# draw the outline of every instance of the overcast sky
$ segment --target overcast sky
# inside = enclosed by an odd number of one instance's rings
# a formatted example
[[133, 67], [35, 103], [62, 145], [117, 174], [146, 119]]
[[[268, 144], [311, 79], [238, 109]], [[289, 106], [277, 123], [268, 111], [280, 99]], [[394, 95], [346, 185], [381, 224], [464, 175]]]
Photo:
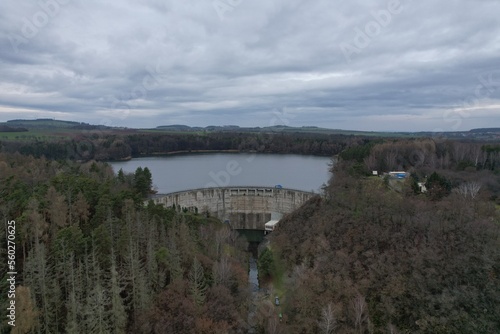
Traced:
[[0, 121], [18, 118], [52, 118], [118, 126], [141, 127], [175, 124], [198, 126], [216, 125], [265, 126], [273, 125], [316, 126], [341, 129], [407, 131], [451, 131], [500, 125], [500, 1], [496, 0], [400, 0], [379, 1], [361, 0], [272, 0], [141, 0], [54, 0], [28, 1], [0, 0]]

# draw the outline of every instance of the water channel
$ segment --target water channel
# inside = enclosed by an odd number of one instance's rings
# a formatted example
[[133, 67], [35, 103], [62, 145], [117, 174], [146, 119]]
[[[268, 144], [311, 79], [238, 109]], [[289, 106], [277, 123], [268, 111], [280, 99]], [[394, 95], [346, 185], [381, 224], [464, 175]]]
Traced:
[[249, 243], [249, 272], [248, 279], [249, 287], [251, 294], [251, 299], [249, 302], [249, 309], [247, 321], [249, 325], [249, 329], [248, 333], [255, 333], [254, 327], [256, 322], [255, 315], [256, 317], [256, 306], [259, 298], [260, 286], [259, 282], [257, 261], [258, 257], [257, 251], [258, 243]]

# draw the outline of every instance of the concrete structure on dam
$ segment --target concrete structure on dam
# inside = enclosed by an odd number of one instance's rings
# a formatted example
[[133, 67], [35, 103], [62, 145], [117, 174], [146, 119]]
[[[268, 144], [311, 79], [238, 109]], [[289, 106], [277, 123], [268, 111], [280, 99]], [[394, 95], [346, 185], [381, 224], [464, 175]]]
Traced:
[[316, 195], [314, 193], [283, 188], [257, 187], [224, 187], [222, 188], [211, 188], [197, 189], [156, 196], [152, 200], [157, 204], [161, 204], [167, 207], [185, 208], [191, 211], [202, 213], [209, 213], [230, 224], [231, 228], [236, 229], [265, 230], [265, 223], [273, 219], [280, 219], [284, 214], [289, 213], [298, 208], [309, 199]]

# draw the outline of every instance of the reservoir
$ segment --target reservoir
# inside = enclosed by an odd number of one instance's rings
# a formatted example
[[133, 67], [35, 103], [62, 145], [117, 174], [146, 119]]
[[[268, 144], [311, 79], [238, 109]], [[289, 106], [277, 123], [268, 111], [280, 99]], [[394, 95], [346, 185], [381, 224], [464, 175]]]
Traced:
[[212, 153], [202, 154], [198, 153], [156, 157], [135, 158], [128, 161], [109, 162], [116, 173], [121, 168], [124, 172], [132, 173], [139, 167], [148, 167], [152, 173], [153, 185], [158, 192], [162, 194], [200, 188], [239, 186], [272, 187], [279, 185], [286, 188], [320, 193], [322, 186], [328, 182], [330, 175], [329, 170], [332, 158], [300, 155], [236, 153]]

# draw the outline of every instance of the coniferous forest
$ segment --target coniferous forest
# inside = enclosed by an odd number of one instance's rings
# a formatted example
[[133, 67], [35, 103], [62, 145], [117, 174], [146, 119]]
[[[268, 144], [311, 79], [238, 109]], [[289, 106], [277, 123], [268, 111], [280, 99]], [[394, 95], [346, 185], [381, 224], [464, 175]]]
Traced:
[[[343, 149], [332, 168], [332, 177], [322, 193], [282, 219], [277, 229], [259, 247], [259, 280], [268, 294], [258, 301], [253, 301], [248, 285], [248, 243], [228, 226], [209, 215], [155, 205], [147, 199], [151, 189], [151, 174], [147, 168], [138, 168], [133, 174], [115, 173], [108, 164], [94, 160], [50, 159], [44, 156], [9, 152], [0, 153], [0, 211], [4, 222], [15, 221], [17, 282], [16, 291], [16, 327], [7, 326], [8, 317], [2, 319], [2, 333], [248, 333], [248, 312], [255, 312], [257, 321], [253, 331], [260, 333], [500, 333], [500, 145], [470, 142], [398, 139], [351, 139], [338, 144]], [[393, 170], [406, 170], [409, 176], [404, 181], [373, 175], [375, 170], [381, 173]], [[8, 262], [0, 261], [2, 291], [9, 291]], [[0, 298], [2, 310], [8, 309], [8, 295], [3, 293]], [[1, 242], [2, 259], [8, 259], [7, 243]], [[279, 313], [273, 304], [275, 295], [280, 297]]]
[[[247, 311], [247, 293], [246, 244], [220, 222], [212, 218], [154, 205], [143, 205], [144, 185], [148, 183], [146, 171], [139, 170], [133, 175], [120, 174], [116, 177], [108, 164], [92, 162], [81, 164], [68, 161], [60, 162], [13, 154], [0, 154], [0, 169], [1, 181], [0, 206], [3, 216], [15, 220], [17, 252], [18, 283], [16, 297], [17, 322], [11, 333], [214, 333], [218, 331], [233, 332], [240, 327]], [[2, 260], [2, 291], [7, 291], [7, 262]], [[2, 293], [2, 310], [7, 308], [7, 295]], [[3, 333], [11, 328], [2, 320]], [[6, 247], [2, 242], [2, 255], [6, 258]]]

